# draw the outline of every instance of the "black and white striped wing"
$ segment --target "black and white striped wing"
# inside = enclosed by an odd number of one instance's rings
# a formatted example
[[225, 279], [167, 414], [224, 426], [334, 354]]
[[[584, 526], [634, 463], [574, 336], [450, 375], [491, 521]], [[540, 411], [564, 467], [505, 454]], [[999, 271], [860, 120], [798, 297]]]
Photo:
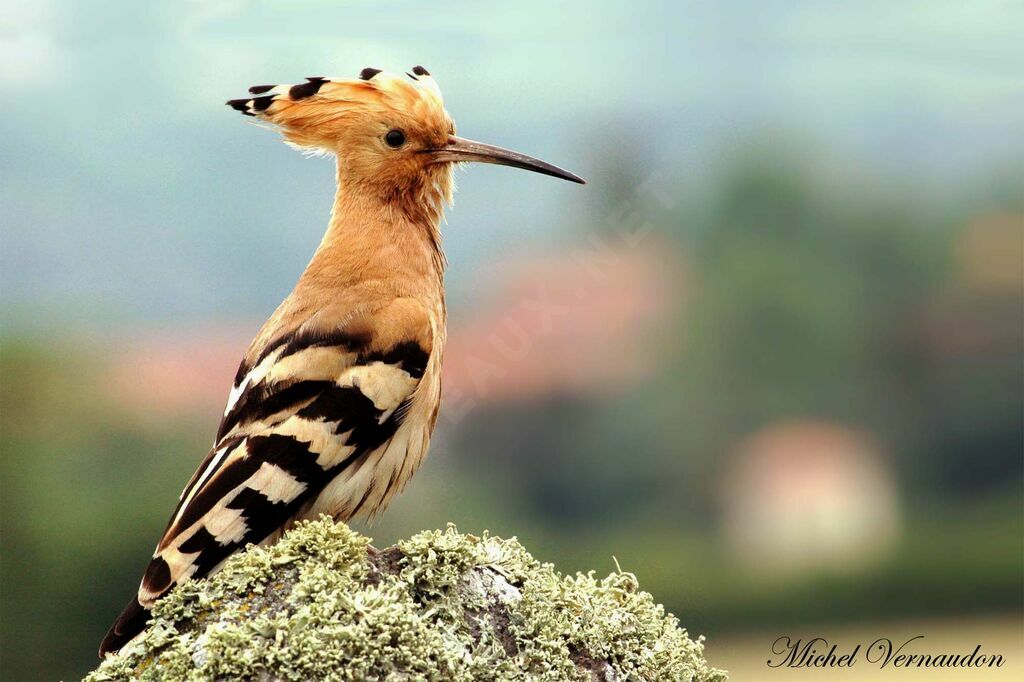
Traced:
[[116, 650], [143, 629], [152, 603], [182, 580], [206, 576], [231, 555], [250, 543], [260, 543], [284, 526], [315, 499], [335, 477], [369, 453], [387, 444], [400, 426], [428, 362], [431, 349], [421, 332], [387, 348], [374, 349], [372, 335], [332, 334], [286, 336], [267, 349], [250, 368], [243, 364], [231, 393], [216, 445], [190, 480], [145, 573], [137, 595], [111, 629], [101, 647], [101, 652]]

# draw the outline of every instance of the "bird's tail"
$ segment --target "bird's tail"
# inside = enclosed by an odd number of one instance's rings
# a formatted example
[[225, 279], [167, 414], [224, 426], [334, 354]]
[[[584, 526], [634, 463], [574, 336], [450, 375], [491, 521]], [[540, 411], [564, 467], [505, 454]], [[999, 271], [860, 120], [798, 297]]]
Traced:
[[115, 653], [135, 637], [144, 631], [150, 616], [150, 611], [142, 606], [136, 595], [128, 604], [107, 633], [100, 646], [99, 654], [102, 659], [107, 653]]

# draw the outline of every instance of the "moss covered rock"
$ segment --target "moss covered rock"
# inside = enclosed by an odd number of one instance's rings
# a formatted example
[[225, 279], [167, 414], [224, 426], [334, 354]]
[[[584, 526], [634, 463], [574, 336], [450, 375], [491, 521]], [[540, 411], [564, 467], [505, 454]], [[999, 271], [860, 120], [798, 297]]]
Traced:
[[149, 630], [117, 655], [108, 657], [87, 679], [95, 682], [127, 679], [164, 680], [723, 680], [726, 676], [705, 663], [701, 639], [691, 640], [673, 617], [640, 590], [633, 574], [619, 572], [598, 580], [593, 575], [559, 576], [551, 565], [538, 563], [517, 541], [460, 534], [454, 529], [424, 532], [381, 552], [370, 546], [370, 539], [325, 518], [300, 524], [269, 549], [253, 547], [229, 560], [213, 578], [184, 583], [157, 604]]

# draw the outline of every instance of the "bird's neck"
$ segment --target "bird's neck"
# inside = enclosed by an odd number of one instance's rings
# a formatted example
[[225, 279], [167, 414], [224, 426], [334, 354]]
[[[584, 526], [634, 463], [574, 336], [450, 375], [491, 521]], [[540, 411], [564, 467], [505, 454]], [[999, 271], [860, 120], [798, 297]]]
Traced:
[[369, 282], [382, 282], [395, 289], [397, 295], [415, 294], [421, 290], [428, 292], [442, 288], [445, 265], [439, 227], [446, 193], [417, 190], [388, 195], [377, 188], [349, 181], [339, 167], [337, 191], [328, 228], [303, 278], [307, 283], [334, 288], [345, 288]]

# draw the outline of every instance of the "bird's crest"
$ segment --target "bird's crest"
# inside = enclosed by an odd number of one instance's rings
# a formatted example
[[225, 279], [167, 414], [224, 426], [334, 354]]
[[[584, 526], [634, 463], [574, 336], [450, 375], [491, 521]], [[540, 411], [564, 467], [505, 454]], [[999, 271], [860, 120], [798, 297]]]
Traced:
[[228, 105], [244, 114], [277, 125], [289, 142], [306, 149], [334, 152], [348, 142], [346, 132], [350, 135], [370, 130], [376, 133], [388, 126], [417, 130], [422, 134], [438, 136], [452, 134], [454, 127], [444, 107], [442, 93], [436, 81], [424, 67], [416, 66], [404, 76], [372, 68], [364, 68], [357, 78], [310, 77], [302, 84], [257, 85], [249, 88], [251, 97], [227, 101]]

